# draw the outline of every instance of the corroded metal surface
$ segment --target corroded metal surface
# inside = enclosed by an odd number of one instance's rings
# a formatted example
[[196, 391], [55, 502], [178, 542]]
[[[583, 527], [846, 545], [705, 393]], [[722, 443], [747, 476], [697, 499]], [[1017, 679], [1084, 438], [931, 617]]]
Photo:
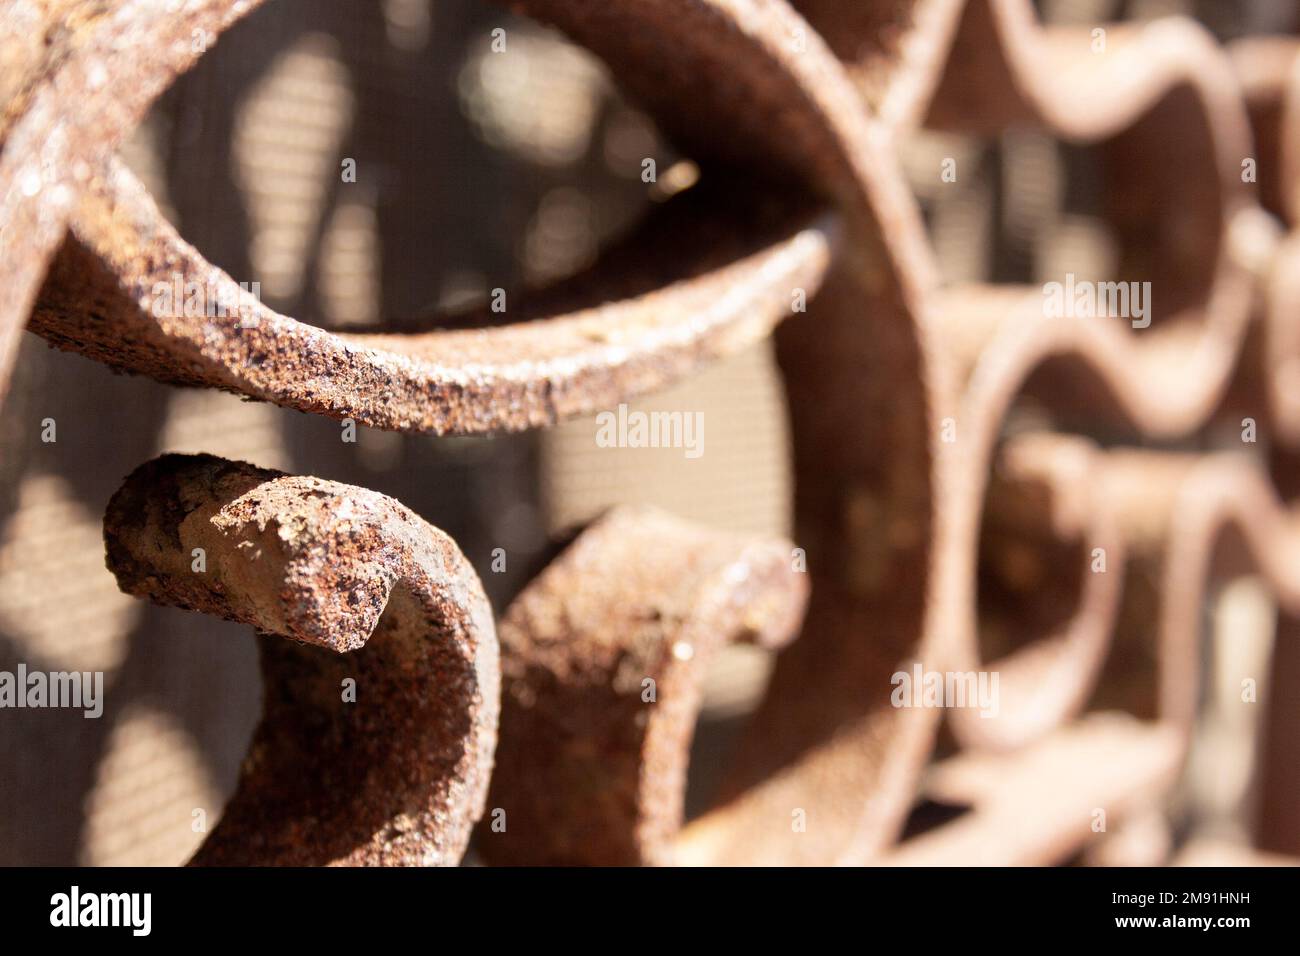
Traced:
[[[993, 660], [957, 658], [957, 671], [994, 670], [1000, 674], [998, 717], [992, 718], [974, 708], [955, 708], [949, 715], [952, 728], [962, 741], [1004, 749], [1024, 745], [1078, 713], [1087, 703], [1108, 651], [1109, 637], [1117, 623], [1122, 588], [1126, 543], [1102, 478], [1101, 453], [1087, 441], [1071, 436], [1032, 432], [1007, 440], [993, 465], [984, 516], [986, 544], [979, 556], [983, 566], [1006, 585], [998, 595], [1006, 620], [994, 621], [989, 608], [975, 608], [982, 620], [1012, 633], [1016, 647], [1002, 650]], [[972, 620], [958, 653], [982, 654]]]
[[924, 793], [939, 804], [969, 809], [953, 822], [912, 839], [882, 856], [879, 862], [891, 865], [943, 865], [1008, 866], [1047, 865], [1068, 859], [1093, 837], [1099, 808], [1112, 820], [1102, 820], [1109, 826], [1152, 805], [1177, 777], [1181, 743], [1177, 732], [1165, 726], [1145, 724], [1124, 714], [1088, 716], [1037, 742], [1010, 753], [968, 752], [936, 765]]
[[[786, 639], [804, 595], [782, 545], [740, 545], [653, 517], [616, 515], [588, 530], [505, 614], [507, 700], [494, 802], [507, 812], [504, 832], [484, 828], [484, 856], [502, 862], [1052, 862], [1083, 849], [1093, 808], [1143, 819], [1176, 779], [1186, 757], [1201, 683], [1200, 618], [1233, 534], [1287, 616], [1300, 612], [1292, 515], [1300, 426], [1300, 240], [1291, 235], [1300, 201], [1300, 43], [1247, 40], [1228, 55], [1190, 20], [1108, 25], [1099, 31], [1040, 27], [1027, 0], [619, 0], [526, 0], [516, 5], [592, 49], [702, 169], [701, 185], [676, 198], [590, 272], [509, 310], [510, 325], [408, 334], [331, 334], [259, 306], [227, 319], [159, 313], [150, 296], [174, 277], [235, 288], [177, 235], [111, 151], [158, 90], [196, 56], [183, 42], [193, 27], [215, 33], [254, 4], [190, 0], [175, 19], [148, 19], [144, 0], [38, 5], [12, 0], [3, 27], [49, 43], [10, 43], [0, 66], [4, 253], [0, 260], [0, 374], [21, 321], [59, 347], [171, 383], [220, 387], [286, 406], [398, 430], [463, 434], [544, 426], [665, 384], [774, 330], [794, 428], [797, 543], [806, 553], [811, 597], [800, 639], [786, 646], [714, 809], [680, 828], [682, 785], [701, 663], [710, 648], [749, 632]], [[133, 479], [109, 513], [111, 560], [128, 589], [369, 658], [368, 681], [386, 681], [409, 663], [395, 630], [415, 620], [490, 630], [450, 546], [414, 542], [400, 507], [365, 491], [214, 463], [166, 460]], [[896, 152], [918, 126], [986, 136], [1027, 125], [1101, 155], [1118, 280], [1152, 283], [1144, 320], [1048, 314], [1039, 287], [942, 284]], [[237, 800], [199, 859], [298, 862], [416, 862], [405, 837], [443, 863], [457, 858], [486, 786], [484, 766], [467, 769], [454, 834], [436, 838], [398, 809], [332, 805], [334, 790], [293, 791], [331, 820], [322, 832], [379, 840], [357, 855], [308, 848], [294, 835], [302, 817], [269, 791], [272, 770], [319, 757], [299, 781], [328, 772], [319, 745], [294, 758], [296, 720], [326, 704], [299, 684], [341, 680], [338, 660], [268, 638], [263, 653], [275, 688], [255, 753]], [[951, 709], [947, 721], [962, 749], [920, 786], [945, 711], [893, 703], [893, 675], [911, 669], [997, 672], [1004, 681], [997, 715]], [[364, 511], [377, 544], [358, 558], [368, 626], [341, 617], [339, 567], [302, 542], [338, 534], [350, 507]], [[279, 567], [222, 578], [270, 528], [302, 528], [296, 617], [286, 617]], [[488, 696], [466, 688], [496, 680], [486, 647], [463, 637], [452, 686], [480, 757], [490, 745]], [[1268, 437], [1271, 472], [1232, 456], [1121, 447], [1207, 441], [1212, 430], [1248, 420]], [[393, 708], [382, 756], [337, 737], [333, 758], [399, 761], [443, 747]], [[972, 808], [965, 817], [896, 846], [918, 790]], [[1011, 412], [1031, 401], [1055, 430], [1007, 435]], [[191, 545], [224, 557], [207, 579], [185, 570]], [[1131, 712], [1120, 719], [1081, 716], [1097, 694]], [[636, 255], [649, 237], [671, 237], [667, 263]], [[380, 619], [389, 587], [413, 574], [419, 583]], [[639, 680], [654, 679], [662, 701], [647, 711]], [[126, 57], [117, 41], [134, 37], [149, 56]], [[808, 313], [790, 315], [795, 289], [809, 293]], [[188, 518], [171, 504], [187, 496], [202, 507]], [[315, 488], [330, 494], [335, 512], [316, 511]], [[1017, 632], [1006, 647], [988, 637], [997, 626]]]
[[488, 863], [549, 864], [663, 865], [674, 862], [672, 842], [681, 826], [689, 750], [701, 699], [701, 675], [724, 642], [745, 641], [776, 648], [796, 634], [807, 593], [807, 576], [796, 571], [792, 545], [776, 541], [750, 540], [704, 531], [654, 511], [615, 510], [582, 533], [512, 604], [501, 621], [503, 688], [502, 735], [488, 801], [502, 826], [481, 825], [479, 847]]
[[169, 5], [164, 16], [152, 0], [125, 0], [110, 5], [94, 0], [58, 0], [52, 3], [10, 0], [1, 9], [5, 57], [0, 67], [0, 88], [7, 96], [0, 128], [0, 224], [4, 237], [4, 255], [0, 257], [0, 396], [12, 365], [14, 348], [51, 256], [87, 183], [163, 89], [202, 54], [211, 38], [252, 9], [258, 0], [183, 0]]
[[[613, 404], [674, 380], [709, 359], [733, 352], [763, 337], [790, 309], [797, 289], [813, 295], [828, 261], [834, 224], [826, 218], [758, 206], [735, 212], [740, 221], [728, 224], [726, 204], [688, 195], [666, 208], [622, 249], [615, 249], [595, 271], [528, 299], [513, 310], [527, 321], [495, 328], [402, 334], [333, 334], [276, 313], [245, 294], [233, 279], [209, 264], [167, 224], [139, 183], [116, 162], [96, 178], [83, 198], [70, 241], [57, 257], [30, 326], [58, 346], [172, 383], [218, 387], [299, 409], [387, 429], [462, 434], [543, 426]], [[185, 314], [183, 289], [203, 288], [206, 302], [241, 304], [223, 316]], [[689, 239], [665, 245], [676, 262], [647, 263], [627, 250], [656, 244], [676, 233]]]
[[271, 472], [209, 456], [164, 456], [138, 468], [113, 498], [104, 521], [109, 566], [126, 593], [250, 624], [260, 632], [265, 696], [263, 719], [250, 746], [236, 794], [193, 862], [209, 865], [442, 865], [458, 863], [484, 803], [497, 731], [499, 674], [493, 617], [477, 577], [451, 540], [390, 498], [352, 486]]

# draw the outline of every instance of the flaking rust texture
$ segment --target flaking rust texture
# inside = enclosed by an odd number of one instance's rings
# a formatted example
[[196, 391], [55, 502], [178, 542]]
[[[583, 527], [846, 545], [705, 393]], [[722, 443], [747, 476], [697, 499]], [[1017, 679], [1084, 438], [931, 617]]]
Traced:
[[[278, 314], [244, 294], [231, 278], [207, 263], [167, 225], [139, 183], [117, 162], [99, 174], [84, 197], [69, 240], [53, 264], [30, 327], [58, 346], [172, 383], [218, 387], [299, 409], [387, 429], [460, 434], [538, 427], [614, 404], [675, 380], [709, 359], [732, 353], [761, 339], [791, 309], [792, 289], [816, 290], [829, 257], [836, 224], [806, 203], [739, 206], [734, 198], [689, 195], [668, 204], [624, 246], [613, 249], [593, 271], [526, 298], [509, 309], [510, 326], [403, 334], [334, 334]], [[185, 314], [183, 295], [169, 295], [177, 277], [208, 290], [212, 301], [231, 304], [225, 315]], [[645, 247], [665, 249], [653, 263], [629, 251]], [[167, 289], [169, 305], [159, 306], [159, 288]]]
[[165, 456], [138, 468], [113, 498], [104, 521], [108, 563], [124, 592], [252, 625], [260, 633], [265, 709], [246, 758], [235, 795], [193, 862], [202, 865], [433, 865], [459, 863], [473, 823], [482, 813], [495, 741], [499, 702], [499, 671], [493, 618], [479, 581], [453, 542], [398, 503], [375, 493], [319, 479], [289, 476], [207, 456]]
[[682, 825], [689, 749], [701, 700], [701, 679], [716, 651], [728, 641], [747, 641], [770, 647], [782, 646], [797, 633], [807, 592], [807, 576], [797, 571], [790, 543], [748, 539], [702, 530], [657, 512], [627, 508], [613, 511], [587, 529], [510, 605], [501, 622], [503, 686], [502, 732], [489, 803], [503, 812], [504, 828], [482, 823], [478, 845], [487, 862], [501, 864], [665, 865], [674, 861], [672, 842]]
[[[1193, 21], [1168, 18], [1096, 30], [1040, 26], [1028, 0], [523, 0], [510, 6], [559, 28], [607, 62], [621, 85], [701, 167], [701, 178], [585, 273], [512, 307], [509, 325], [403, 334], [331, 334], [261, 307], [225, 318], [158, 313], [150, 293], [175, 275], [235, 292], [233, 283], [182, 240], [112, 151], [155, 95], [194, 59], [192, 30], [217, 32], [257, 4], [187, 0], [174, 18], [150, 18], [144, 0], [4, 5], [0, 172], [0, 375], [23, 321], [55, 346], [170, 383], [216, 387], [301, 410], [403, 431], [461, 434], [542, 427], [658, 387], [772, 333], [789, 400], [796, 482], [796, 543], [807, 555], [808, 576], [791, 576], [784, 545], [728, 540], [654, 515], [618, 513], [586, 530], [504, 615], [506, 702], [493, 802], [508, 810], [505, 833], [482, 825], [483, 856], [496, 862], [1015, 863], [1060, 861], [1085, 848], [1089, 807], [1146, 820], [1162, 804], [1186, 759], [1201, 685], [1200, 616], [1231, 532], [1277, 601], [1284, 635], [1296, 631], [1298, 534], [1286, 501], [1300, 491], [1300, 241], [1294, 235], [1300, 192], [1300, 42], [1278, 38], [1241, 41], [1230, 57]], [[198, 862], [455, 862], [483, 805], [497, 701], [491, 614], [455, 547], [400, 506], [368, 491], [206, 459], [161, 459], [133, 476], [105, 523], [112, 566], [129, 592], [247, 622], [282, 637], [262, 637], [269, 703], [236, 797]], [[943, 286], [897, 151], [919, 126], [986, 137], [1027, 126], [1100, 155], [1118, 280], [1152, 283], [1145, 318], [1048, 315], [1037, 286]], [[775, 643], [789, 638], [811, 585], [800, 638], [786, 645], [713, 810], [682, 827], [681, 797], [701, 662], [716, 645], [755, 634]], [[947, 719], [960, 750], [921, 781], [944, 711], [892, 704], [893, 674], [912, 669], [998, 672], [1006, 681], [998, 715], [953, 710]], [[1274, 741], [1270, 761], [1292, 761], [1266, 786], [1265, 809], [1278, 848], [1300, 853], [1300, 815], [1281, 798], [1300, 776], [1298, 748]], [[1215, 427], [1250, 420], [1268, 436], [1267, 466], [1240, 457], [1122, 446], [1201, 442]], [[898, 843], [917, 792], [973, 808], [964, 818]], [[1032, 401], [1048, 424], [1007, 436], [1009, 414]], [[1294, 640], [1277, 642], [1284, 675], [1300, 680]], [[996, 577], [1003, 597], [984, 606], [981, 572]], [[339, 685], [356, 670], [358, 703], [341, 704]], [[988, 641], [989, 620], [1015, 629], [1017, 641]], [[1085, 713], [1099, 693], [1126, 715]], [[207, 550], [207, 574], [191, 571], [193, 547]], [[641, 702], [642, 680], [655, 680], [658, 704]], [[808, 312], [791, 313], [793, 290], [808, 293]], [[1260, 183], [1242, 175], [1244, 157], [1258, 159]]]
[[0, 64], [0, 87], [8, 99], [0, 116], [0, 228], [4, 249], [0, 263], [0, 396], [10, 373], [17, 341], [53, 252], [64, 237], [68, 220], [98, 165], [105, 162], [168, 84], [196, 61], [211, 39], [252, 9], [256, 0], [178, 0], [162, 16], [152, 0], [58, 0], [49, 4], [30, 0], [7, 0], [0, 8], [4, 57]]

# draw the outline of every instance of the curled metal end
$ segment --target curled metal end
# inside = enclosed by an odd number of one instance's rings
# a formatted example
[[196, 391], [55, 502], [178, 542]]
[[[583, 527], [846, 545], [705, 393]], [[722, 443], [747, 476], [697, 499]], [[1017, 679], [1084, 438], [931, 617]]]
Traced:
[[499, 701], [497, 646], [492, 615], [478, 578], [450, 538], [389, 497], [359, 488], [309, 477], [290, 476], [210, 456], [167, 455], [138, 468], [113, 497], [104, 518], [108, 563], [124, 593], [253, 625], [260, 633], [265, 693], [264, 712], [227, 810], [192, 862], [207, 865], [434, 865], [458, 863], [483, 806], [495, 743]]
[[485, 859], [495, 864], [662, 864], [671, 862], [671, 843], [681, 826], [689, 750], [701, 697], [701, 677], [712, 653], [729, 641], [746, 640], [766, 646], [781, 645], [796, 633], [807, 596], [806, 575], [794, 571], [791, 547], [783, 542], [746, 539], [704, 530], [651, 510], [617, 509], [590, 527], [513, 602], [501, 624], [503, 676], [502, 740], [490, 796], [495, 825], [483, 825], [479, 845]]

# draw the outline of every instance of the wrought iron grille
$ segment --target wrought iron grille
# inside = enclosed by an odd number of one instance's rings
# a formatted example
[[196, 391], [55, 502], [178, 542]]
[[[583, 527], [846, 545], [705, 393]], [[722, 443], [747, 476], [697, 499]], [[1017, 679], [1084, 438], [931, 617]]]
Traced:
[[[382, 32], [390, 60], [343, 56], [352, 71], [428, 70], [442, 31], [436, 5], [400, 0], [339, 14], [288, 0], [278, 21], [256, 0], [7, 0], [0, 7], [0, 376], [18, 375], [7, 420], [8, 530], [60, 487], [18, 477], [79, 442], [93, 472], [101, 403], [47, 416], [18, 356], [22, 330], [118, 371], [310, 413], [319, 439], [407, 455], [399, 470], [418, 483], [420, 460], [382, 435], [477, 436], [548, 431], [546, 444], [460, 444], [455, 474], [484, 513], [515, 515], [490, 533], [467, 517], [445, 532], [369, 484], [268, 471], [247, 430], [234, 454], [140, 454], [108, 503], [102, 528], [108, 568], [125, 594], [255, 627], [265, 700], [230, 798], [208, 827], [203, 806], [167, 824], [194, 836], [195, 863], [312, 864], [573, 864], [1098, 863], [1263, 860], [1300, 852], [1295, 743], [1300, 534], [1292, 510], [1300, 433], [1300, 250], [1289, 234], [1300, 198], [1300, 48], [1293, 11], [1261, 3], [1227, 16], [1147, 18], [1135, 3], [1028, 4], [1027, 0], [522, 0], [510, 6], [601, 60], [631, 107], [600, 117], [595, 60], [483, 4], [446, 21], [478, 50], [457, 91], [480, 136], [579, 175], [597, 122], [623, 198], [552, 189], [524, 239], [530, 284], [483, 287], [481, 304], [372, 315], [346, 241], [334, 248], [322, 217], [250, 226], [261, 244], [223, 271], [171, 219], [217, 221], [243, 144], [258, 135], [328, 172], [327, 205], [362, 230], [393, 166], [358, 160], [325, 102], [356, 95], [355, 135], [384, 120], [382, 100], [348, 93], [326, 58], [299, 43], [298, 106], [228, 126], [199, 120], [165, 90], [192, 66], [212, 99], [257, 86], [267, 58], [220, 61], [219, 35], [268, 51], [320, 16], [337, 49]], [[793, 526], [746, 533], [626, 504], [581, 524], [562, 551], [543, 544], [537, 502], [562, 526], [635, 479], [614, 468], [601, 487], [593, 447], [639, 444], [633, 429], [665, 427], [683, 497], [692, 493], [694, 410], [667, 410], [652, 399], [727, 360], [755, 362], [732, 433], [763, 434], [771, 485], [745, 484], [743, 453], [726, 481], [778, 501], [793, 480]], [[0, 546], [0, 566], [23, 594], [2, 598], [6, 663], [80, 672], [97, 666], [74, 642], [23, 641], [23, 615], [44, 615], [46, 579], [21, 576], [32, 552]], [[202, 149], [206, 174], [165, 198], [129, 138], [161, 95], [176, 167]], [[721, 662], [770, 661], [734, 733], [695, 732]], [[43, 858], [19, 833], [40, 791], [31, 757], [12, 757], [10, 862]], [[148, 700], [152, 679], [200, 682], [135, 659], [157, 648], [138, 641], [109, 691]], [[82, 598], [76, 554], [100, 550], [70, 536], [44, 568]], [[143, 791], [158, 757], [100, 767], [100, 787], [132, 777]], [[652, 199], [632, 231], [596, 250], [587, 233], [617, 233], [632, 191]], [[273, 149], [245, 191], [293, 194]], [[89, 810], [57, 854], [112, 839]], [[437, 117], [398, 138], [408, 153], [437, 143]], [[296, 272], [281, 247], [303, 236], [320, 249]], [[406, 194], [383, 214], [417, 223], [425, 207]], [[0, 711], [13, 755], [34, 738]], [[193, 452], [229, 448], [218, 422]], [[454, 238], [436, 231], [437, 255], [460, 255]], [[466, 205], [501, 212], [481, 190]], [[476, 462], [496, 476], [476, 487]]]

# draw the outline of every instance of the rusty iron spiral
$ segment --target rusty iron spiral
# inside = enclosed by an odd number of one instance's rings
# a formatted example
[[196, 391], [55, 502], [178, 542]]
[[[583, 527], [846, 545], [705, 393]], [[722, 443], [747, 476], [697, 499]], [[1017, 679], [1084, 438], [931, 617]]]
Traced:
[[[20, 329], [120, 370], [400, 432], [465, 435], [544, 428], [679, 381], [716, 359], [773, 335], [793, 427], [795, 540], [738, 539], [650, 511], [616, 511], [585, 529], [497, 619], [454, 542], [391, 499], [363, 489], [212, 458], [166, 457], [143, 465], [116, 496], [103, 525], [112, 570], [127, 593], [249, 623], [262, 632], [266, 711], [228, 812], [195, 863], [459, 863], [474, 825], [485, 862], [702, 864], [1039, 863], [1066, 861], [1100, 841], [1092, 813], [1141, 821], [1165, 800], [1187, 761], [1201, 691], [1201, 610], [1228, 551], [1267, 582], [1281, 618], [1275, 653], [1290, 660], [1300, 599], [1300, 531], [1286, 502], [1300, 458], [1300, 240], [1285, 237], [1300, 205], [1300, 39], [1243, 40], [1227, 52], [1200, 25], [1178, 18], [1094, 30], [1040, 25], [1028, 0], [523, 0], [510, 4], [594, 52], [702, 174], [589, 268], [469, 327], [334, 333], [254, 303], [242, 316], [157, 315], [150, 291], [176, 273], [238, 296], [238, 286], [182, 238], [116, 152], [155, 98], [201, 55], [193, 35], [217, 36], [259, 0], [8, 0], [0, 6], [0, 229], [0, 377], [9, 375]], [[1046, 314], [1036, 286], [945, 283], [900, 159], [901, 143], [919, 127], [985, 136], [1028, 127], [1105, 154], [1120, 279], [1151, 283], [1149, 326], [1107, 316]], [[730, 640], [782, 648], [712, 809], [686, 822], [683, 796], [704, 660]], [[997, 671], [1001, 712], [895, 706], [895, 674]], [[980, 635], [982, 569], [1026, 550], [1038, 565], [1009, 608], [1019, 633], [1012, 647], [988, 647]], [[1251, 419], [1269, 456], [1197, 449], [1211, 428]], [[954, 821], [902, 839], [917, 796], [970, 808]], [[372, 691], [345, 713], [331, 694], [348, 654]], [[1300, 813], [1268, 806], [1275, 845], [1300, 854]], [[1009, 414], [1030, 399], [1052, 424], [1008, 431]], [[187, 569], [192, 548], [205, 547], [218, 572], [198, 582]], [[513, 825], [498, 833], [486, 808], [502, 808]]]

